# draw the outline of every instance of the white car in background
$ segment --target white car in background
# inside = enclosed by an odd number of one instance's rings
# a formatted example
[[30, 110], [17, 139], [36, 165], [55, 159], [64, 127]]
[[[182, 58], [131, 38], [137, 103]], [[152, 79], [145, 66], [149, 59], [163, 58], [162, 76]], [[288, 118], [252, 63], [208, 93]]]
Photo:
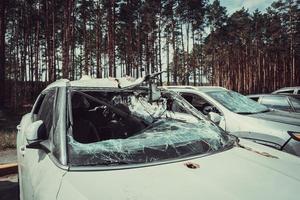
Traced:
[[157, 89], [150, 83], [151, 87], [143, 87], [138, 84], [126, 84], [125, 88], [122, 80], [110, 79], [88, 79], [76, 81], [61, 80], [49, 85], [38, 97], [31, 112], [24, 116], [20, 124], [17, 140], [20, 192], [20, 200], [62, 200], [137, 199], [142, 200], [165, 199], [180, 200], [185, 199], [194, 200], [198, 199], [225, 200], [239, 199], [250, 200], [256, 199], [291, 200], [298, 200], [299, 196], [297, 192], [300, 187], [300, 158], [245, 140], [229, 135], [201, 114], [176, 93], [162, 89]]
[[167, 89], [177, 92], [199, 111], [206, 115], [223, 129], [239, 137], [250, 139], [258, 143], [266, 145], [295, 155], [300, 156], [300, 115], [292, 113], [270, 109], [265, 106], [258, 103], [241, 94], [221, 87], [207, 86], [203, 87], [181, 86], [168, 86]]

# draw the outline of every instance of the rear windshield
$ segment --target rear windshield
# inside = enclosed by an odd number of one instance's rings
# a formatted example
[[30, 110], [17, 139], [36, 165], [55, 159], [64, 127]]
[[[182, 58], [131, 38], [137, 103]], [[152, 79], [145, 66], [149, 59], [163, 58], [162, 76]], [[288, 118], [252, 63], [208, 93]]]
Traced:
[[228, 136], [219, 128], [204, 118], [198, 111], [194, 109], [181, 97], [174, 93], [166, 92], [162, 92], [161, 97], [154, 102], [149, 102], [148, 92], [142, 91], [74, 91], [71, 96], [72, 102], [73, 133], [68, 136], [69, 156], [69, 161], [72, 166], [97, 166], [135, 164], [148, 163], [183, 158], [222, 150], [229, 142]]

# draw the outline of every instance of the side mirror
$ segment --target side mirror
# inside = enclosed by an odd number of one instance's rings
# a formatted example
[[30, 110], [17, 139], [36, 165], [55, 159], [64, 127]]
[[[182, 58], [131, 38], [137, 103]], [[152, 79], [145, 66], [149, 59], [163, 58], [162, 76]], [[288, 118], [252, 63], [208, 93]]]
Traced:
[[27, 148], [36, 148], [39, 146], [40, 142], [46, 139], [47, 138], [47, 134], [46, 127], [42, 120], [39, 120], [30, 124], [26, 130], [25, 134], [27, 142], [28, 143]]
[[213, 112], [213, 107], [209, 105], [208, 105], [204, 107], [203, 110], [203, 114], [206, 115], [207, 115], [211, 112]]
[[221, 116], [218, 114], [214, 112], [209, 112], [208, 115], [209, 119], [215, 123], [218, 124], [221, 120]]

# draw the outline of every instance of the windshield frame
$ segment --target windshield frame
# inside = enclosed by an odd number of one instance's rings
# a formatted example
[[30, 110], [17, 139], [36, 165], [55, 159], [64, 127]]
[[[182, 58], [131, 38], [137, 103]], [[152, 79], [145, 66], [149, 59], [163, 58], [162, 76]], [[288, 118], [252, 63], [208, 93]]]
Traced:
[[[151, 162], [126, 164], [122, 165], [123, 164], [115, 165], [111, 165], [105, 166], [107, 165], [85, 166], [75, 166], [70, 163], [68, 158], [68, 164], [70, 169], [75, 170], [93, 170], [98, 169], [96, 170], [102, 169], [100, 170], [122, 169], [136, 167], [140, 167], [157, 165], [176, 162], [180, 162], [186, 160], [188, 160], [205, 156], [224, 151], [227, 149], [232, 148], [233, 146], [232, 138], [223, 130], [208, 120], [206, 118], [202, 113], [197, 110], [192, 106], [182, 97], [175, 92], [160, 88], [160, 90], [175, 95], [177, 99], [180, 99], [185, 107], [187, 109], [193, 113], [192, 115], [200, 120], [204, 120], [212, 125], [219, 130], [219, 133], [222, 138], [226, 139], [226, 144], [222, 147], [217, 150], [211, 151], [204, 153], [200, 153], [196, 155], [187, 156], [183, 158], [176, 158], [164, 159], [157, 161]], [[129, 89], [123, 88], [125, 89], [109, 88], [101, 88], [97, 87], [93, 88], [75, 87], [69, 87], [68, 97], [69, 96], [68, 106], [70, 124], [73, 125], [72, 114], [71, 97], [72, 91], [88, 92], [92, 91], [101, 92], [118, 92], [127, 91], [131, 91], [134, 89]], [[69, 144], [69, 141], [67, 141], [67, 149]], [[68, 150], [67, 150], [69, 159], [69, 148]], [[232, 145], [227, 145], [230, 143]]]
[[231, 149], [235, 147], [235, 143], [238, 142], [238, 138], [231, 135], [229, 135], [228, 145], [227, 145], [220, 149], [215, 151], [211, 151], [206, 153], [180, 158], [176, 158], [167, 160], [162, 160], [153, 162], [143, 163], [137, 163], [122, 165], [111, 165], [107, 166], [103, 165], [89, 166], [73, 166], [69, 164], [68, 171], [75, 171], [73, 172], [79, 171], [77, 172], [84, 171], [103, 171], [122, 170], [131, 169], [149, 167], [163, 165], [177, 163], [193, 160], [208, 156], [209, 156], [223, 152]]

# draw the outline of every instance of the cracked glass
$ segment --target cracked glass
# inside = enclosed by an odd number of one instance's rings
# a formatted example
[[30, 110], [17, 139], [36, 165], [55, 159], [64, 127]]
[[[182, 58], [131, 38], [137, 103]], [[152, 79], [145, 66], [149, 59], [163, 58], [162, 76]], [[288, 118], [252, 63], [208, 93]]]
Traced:
[[[73, 134], [68, 136], [69, 162], [71, 166], [97, 166], [139, 164], [171, 160], [200, 155], [221, 150], [229, 144], [229, 137], [219, 128], [209, 121], [201, 114], [187, 103], [183, 98], [172, 92], [163, 92], [161, 98], [154, 102], [148, 102], [148, 92], [132, 90], [130, 91], [117, 91], [113, 92], [93, 91], [86, 91], [78, 93], [74, 92], [72, 96], [73, 130]], [[82, 119], [76, 119], [76, 112], [79, 112]], [[82, 123], [83, 127], [76, 127], [76, 123]], [[82, 134], [91, 135], [87, 138], [84, 136], [75, 136]], [[88, 121], [83, 123], [79, 120]], [[78, 107], [82, 111], [77, 111]]]

